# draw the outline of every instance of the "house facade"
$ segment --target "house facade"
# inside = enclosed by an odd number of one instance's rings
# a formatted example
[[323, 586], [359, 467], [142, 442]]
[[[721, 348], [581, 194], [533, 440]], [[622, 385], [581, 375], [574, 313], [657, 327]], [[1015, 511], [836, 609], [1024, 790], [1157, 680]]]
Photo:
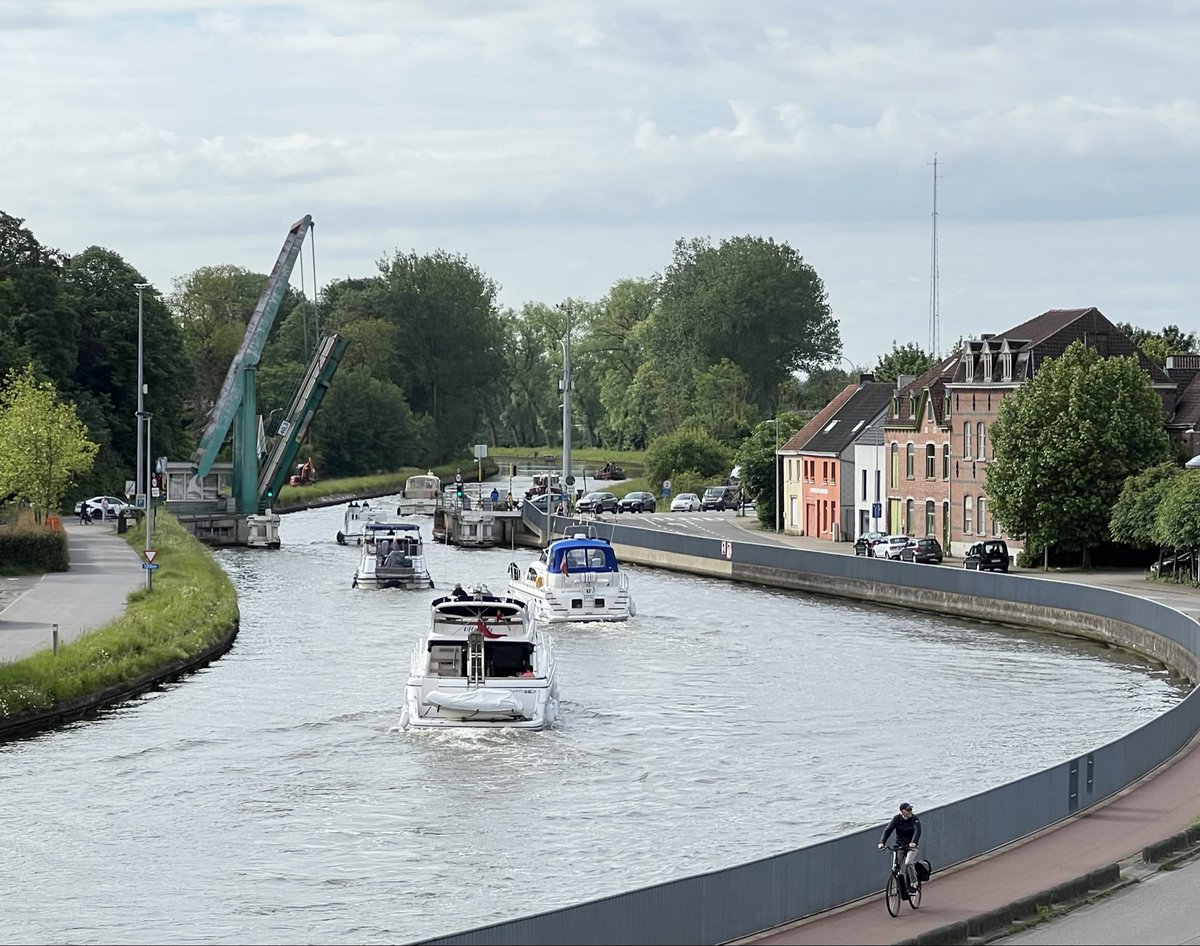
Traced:
[[1163, 421], [1168, 437], [1200, 465], [1200, 354], [1168, 355], [1164, 369], [1153, 362], [1096, 308], [1049, 310], [1006, 331], [965, 341], [960, 349], [916, 378], [901, 378], [889, 395], [889, 403], [874, 421], [855, 414], [866, 402], [841, 414], [867, 382], [848, 386], [778, 452], [784, 476], [785, 530], [837, 540], [852, 539], [866, 531], [937, 537], [948, 554], [961, 556], [971, 544], [985, 537], [1003, 537], [1014, 550], [1023, 546], [1022, 537], [1009, 535], [993, 513], [986, 488], [987, 468], [993, 457], [990, 433], [1003, 399], [1034, 378], [1043, 363], [1060, 355], [1077, 340], [1107, 357], [1136, 357], [1163, 403]]

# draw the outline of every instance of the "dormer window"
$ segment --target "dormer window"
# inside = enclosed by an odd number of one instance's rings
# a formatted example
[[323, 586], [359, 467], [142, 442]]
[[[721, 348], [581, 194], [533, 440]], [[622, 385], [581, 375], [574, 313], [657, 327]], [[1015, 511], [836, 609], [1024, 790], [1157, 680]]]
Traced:
[[1006, 352], [1001, 355], [1001, 363], [1002, 381], [1007, 382], [1012, 382], [1012, 356], [1010, 352]]
[[969, 349], [963, 352], [963, 362], [965, 367], [964, 378], [968, 382], [974, 379], [974, 361], [973, 354]]
[[990, 352], [985, 352], [982, 357], [983, 377], [984, 382], [992, 380], [992, 356]]

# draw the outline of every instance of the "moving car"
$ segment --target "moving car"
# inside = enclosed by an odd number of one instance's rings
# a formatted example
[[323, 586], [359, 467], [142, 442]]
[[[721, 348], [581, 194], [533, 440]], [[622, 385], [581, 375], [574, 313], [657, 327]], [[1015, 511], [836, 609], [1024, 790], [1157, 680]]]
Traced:
[[633, 491], [626, 494], [619, 502], [619, 511], [639, 513], [645, 512], [651, 513], [656, 511], [656, 500], [653, 494], [647, 491]]
[[901, 553], [910, 541], [910, 537], [906, 535], [887, 535], [874, 546], [874, 557], [895, 560], [899, 560]]
[[706, 488], [701, 503], [701, 508], [706, 511], [711, 510], [723, 511], [727, 509], [737, 509], [740, 503], [738, 491], [730, 487], [717, 485]]
[[[111, 496], [96, 496], [89, 499], [76, 503], [74, 509], [76, 516], [81, 518], [83, 507], [87, 507], [89, 518], [98, 519], [103, 516], [109, 519], [116, 519], [123, 510], [128, 515], [132, 515], [133, 507], [122, 498]], [[107, 513], [105, 513], [103, 502], [106, 498], [108, 502]]]
[[532, 503], [540, 512], [554, 514], [560, 502], [566, 505], [567, 497], [565, 494], [556, 494], [542, 493], [526, 501]]
[[933, 537], [912, 538], [900, 553], [900, 560], [918, 563], [943, 563], [943, 550], [938, 539]]
[[870, 551], [876, 544], [887, 536], [886, 533], [878, 531], [871, 531], [862, 534], [855, 542], [854, 547], [855, 555], [858, 556], [874, 554]]
[[697, 494], [689, 492], [681, 493], [672, 500], [670, 507], [671, 511], [698, 511], [702, 508], [700, 499]]
[[609, 492], [595, 491], [587, 494], [579, 501], [576, 508], [578, 512], [585, 513], [618, 512], [619, 502], [615, 494]]
[[975, 570], [1008, 572], [1011, 560], [1005, 541], [997, 539], [975, 543], [969, 547], [964, 557], [964, 568]]

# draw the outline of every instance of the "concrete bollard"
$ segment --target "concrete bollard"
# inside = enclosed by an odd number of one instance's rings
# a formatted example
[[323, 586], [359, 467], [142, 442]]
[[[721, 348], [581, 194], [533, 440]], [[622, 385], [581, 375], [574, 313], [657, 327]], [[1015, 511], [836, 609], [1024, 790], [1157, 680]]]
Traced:
[[56, 623], [52, 625], [52, 644], [53, 654], [57, 656], [59, 647], [59, 625]]

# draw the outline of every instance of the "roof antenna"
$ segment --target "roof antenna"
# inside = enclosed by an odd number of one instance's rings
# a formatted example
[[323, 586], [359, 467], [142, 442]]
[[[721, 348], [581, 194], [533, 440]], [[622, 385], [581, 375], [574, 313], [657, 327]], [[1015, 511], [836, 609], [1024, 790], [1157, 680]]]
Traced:
[[929, 354], [936, 361], [940, 356], [940, 334], [938, 244], [938, 222], [937, 199], [938, 158], [935, 151], [933, 166], [933, 198], [931, 254], [931, 276], [929, 310]]

